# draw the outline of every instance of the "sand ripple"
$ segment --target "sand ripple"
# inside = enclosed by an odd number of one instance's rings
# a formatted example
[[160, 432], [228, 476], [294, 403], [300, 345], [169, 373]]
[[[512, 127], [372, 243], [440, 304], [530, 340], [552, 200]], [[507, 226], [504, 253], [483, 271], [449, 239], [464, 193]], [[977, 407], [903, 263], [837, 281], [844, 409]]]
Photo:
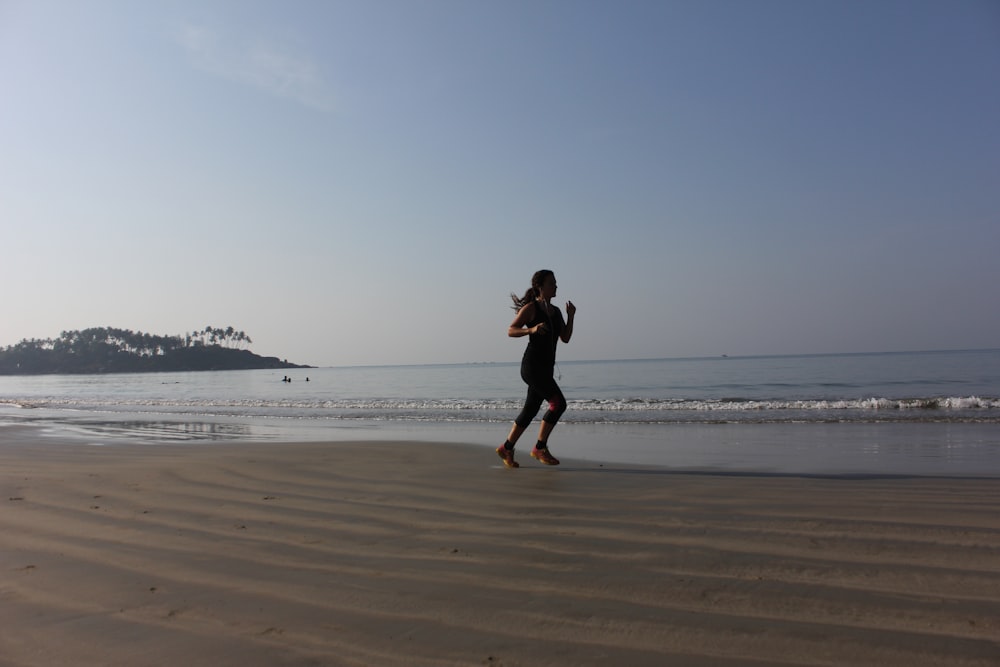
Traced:
[[554, 470], [527, 463], [517, 471], [501, 469], [486, 448], [401, 443], [136, 447], [67, 447], [29, 443], [0, 445], [0, 654], [3, 665], [757, 665], [1000, 665], [1000, 481], [987, 479], [823, 478], [680, 473], [570, 462]]

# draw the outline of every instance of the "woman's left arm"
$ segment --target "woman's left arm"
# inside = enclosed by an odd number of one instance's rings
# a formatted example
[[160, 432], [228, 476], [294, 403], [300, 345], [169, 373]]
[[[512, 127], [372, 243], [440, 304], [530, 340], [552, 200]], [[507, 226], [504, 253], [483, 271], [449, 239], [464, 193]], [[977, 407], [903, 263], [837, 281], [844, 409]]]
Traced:
[[575, 305], [570, 301], [566, 301], [566, 307], [567, 319], [561, 333], [560, 337], [563, 343], [568, 343], [572, 337], [573, 331], [573, 327], [576, 309]]

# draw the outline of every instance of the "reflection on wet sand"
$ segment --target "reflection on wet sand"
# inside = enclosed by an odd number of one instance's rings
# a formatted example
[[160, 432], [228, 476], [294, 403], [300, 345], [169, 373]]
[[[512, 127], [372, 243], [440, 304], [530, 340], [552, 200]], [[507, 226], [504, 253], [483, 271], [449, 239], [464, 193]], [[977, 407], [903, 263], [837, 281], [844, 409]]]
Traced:
[[245, 424], [208, 421], [120, 420], [91, 420], [71, 420], [66, 424], [76, 430], [84, 432], [89, 435], [105, 436], [135, 440], [160, 442], [167, 441], [207, 441], [245, 439], [253, 436], [251, 427]]

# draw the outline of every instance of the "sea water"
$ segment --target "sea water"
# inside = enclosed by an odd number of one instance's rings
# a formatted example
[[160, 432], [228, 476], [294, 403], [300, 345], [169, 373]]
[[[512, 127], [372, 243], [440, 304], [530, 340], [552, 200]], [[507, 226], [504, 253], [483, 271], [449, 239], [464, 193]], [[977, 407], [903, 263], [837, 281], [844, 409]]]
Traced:
[[[827, 473], [1000, 474], [1000, 350], [559, 362], [556, 377], [570, 404], [551, 443], [561, 456], [694, 469]], [[97, 444], [116, 440], [148, 444], [229, 440], [326, 441], [369, 439], [440, 440], [497, 446], [521, 406], [525, 390], [516, 362], [143, 374], [0, 376], [0, 422], [34, 424], [53, 434], [71, 434]]]

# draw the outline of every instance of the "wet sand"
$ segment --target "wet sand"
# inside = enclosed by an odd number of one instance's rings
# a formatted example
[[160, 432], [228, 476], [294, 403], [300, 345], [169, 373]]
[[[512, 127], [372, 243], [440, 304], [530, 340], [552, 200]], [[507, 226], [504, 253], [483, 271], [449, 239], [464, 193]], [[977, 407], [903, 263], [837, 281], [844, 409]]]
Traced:
[[703, 473], [567, 460], [547, 469], [520, 452], [521, 469], [505, 470], [491, 450], [478, 446], [392, 442], [136, 446], [39, 443], [27, 432], [9, 428], [0, 435], [0, 665], [55, 665], [765, 665], [1000, 665], [1000, 479], [884, 476], [854, 477]]

